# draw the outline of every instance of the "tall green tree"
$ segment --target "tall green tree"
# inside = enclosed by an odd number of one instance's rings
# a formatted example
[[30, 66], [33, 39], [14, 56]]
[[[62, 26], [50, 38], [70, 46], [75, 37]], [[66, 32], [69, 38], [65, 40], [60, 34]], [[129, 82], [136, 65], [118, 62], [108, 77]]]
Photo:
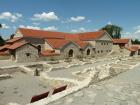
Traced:
[[[5, 44], [5, 40], [0, 36], [0, 46], [4, 45]], [[2, 24], [0, 24], [0, 30], [2, 28]]]
[[132, 39], [132, 44], [140, 44], [140, 41], [137, 39], [133, 40]]
[[122, 28], [118, 26], [114, 25], [111, 25], [109, 24], [104, 27], [100, 29], [102, 30], [105, 30], [109, 33], [112, 38], [121, 38], [121, 34]]

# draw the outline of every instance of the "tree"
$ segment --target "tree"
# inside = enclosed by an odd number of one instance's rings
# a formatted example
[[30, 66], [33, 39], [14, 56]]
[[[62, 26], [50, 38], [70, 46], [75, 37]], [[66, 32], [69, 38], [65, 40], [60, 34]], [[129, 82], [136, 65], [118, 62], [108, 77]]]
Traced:
[[[5, 40], [0, 36], [0, 46], [1, 46], [5, 44]], [[0, 28], [2, 28], [2, 24], [0, 24]]]
[[140, 44], [140, 41], [137, 39], [133, 40], [132, 39], [132, 44]]
[[2, 24], [0, 24], [0, 28], [2, 28]]
[[118, 26], [114, 25], [111, 25], [109, 24], [104, 27], [100, 29], [102, 30], [105, 30], [109, 33], [112, 38], [121, 38], [121, 34], [122, 28]]

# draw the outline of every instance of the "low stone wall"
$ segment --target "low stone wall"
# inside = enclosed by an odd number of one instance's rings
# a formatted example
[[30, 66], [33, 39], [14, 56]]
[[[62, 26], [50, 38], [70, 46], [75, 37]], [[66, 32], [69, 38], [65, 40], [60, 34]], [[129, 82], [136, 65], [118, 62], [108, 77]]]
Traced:
[[45, 56], [40, 57], [40, 60], [47, 61], [52, 61], [64, 59], [59, 55], [55, 55], [57, 56], [49, 56], [45, 57]]
[[10, 56], [6, 55], [8, 56], [0, 56], [0, 60], [4, 60], [9, 59], [12, 57]]

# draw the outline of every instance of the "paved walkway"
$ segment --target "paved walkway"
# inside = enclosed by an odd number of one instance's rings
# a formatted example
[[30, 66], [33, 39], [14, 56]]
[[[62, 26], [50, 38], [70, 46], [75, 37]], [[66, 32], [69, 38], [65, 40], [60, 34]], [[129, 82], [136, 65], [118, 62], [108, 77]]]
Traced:
[[123, 73], [109, 80], [106, 80], [101, 82], [94, 85], [92, 85], [87, 88], [85, 88], [78, 92], [74, 93], [59, 100], [55, 102], [48, 104], [49, 105], [140, 105], [140, 70], [140, 66], [138, 66], [133, 69]]

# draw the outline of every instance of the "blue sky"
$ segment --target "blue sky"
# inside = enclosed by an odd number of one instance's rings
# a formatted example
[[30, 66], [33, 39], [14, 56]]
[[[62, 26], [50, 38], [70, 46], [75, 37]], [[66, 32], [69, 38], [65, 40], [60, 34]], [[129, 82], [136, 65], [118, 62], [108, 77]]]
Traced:
[[71, 32], [77, 32], [94, 31], [99, 29], [107, 24], [113, 24], [121, 26], [123, 29], [122, 36], [124, 37], [128, 37], [139, 38], [140, 40], [140, 12], [139, 14], [140, 8], [140, 0], [0, 0], [0, 22], [3, 26], [3, 29], [0, 30], [1, 35], [6, 38], [11, 34], [15, 32], [16, 28], [21, 27], [33, 28], [37, 29], [50, 30], [56, 31]]

